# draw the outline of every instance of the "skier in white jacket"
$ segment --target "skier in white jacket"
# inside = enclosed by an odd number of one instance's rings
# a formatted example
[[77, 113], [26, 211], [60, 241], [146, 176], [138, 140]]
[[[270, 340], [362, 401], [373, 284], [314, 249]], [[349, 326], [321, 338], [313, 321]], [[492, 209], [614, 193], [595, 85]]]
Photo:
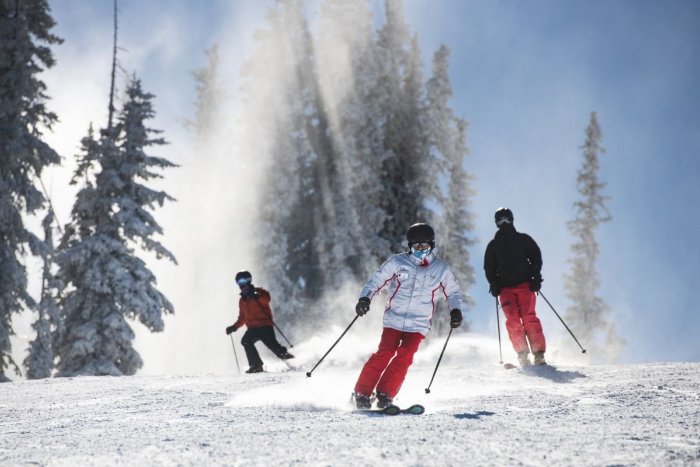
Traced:
[[403, 382], [414, 355], [423, 339], [430, 329], [435, 308], [439, 295], [444, 295], [450, 310], [450, 323], [452, 328], [460, 327], [462, 320], [462, 299], [459, 286], [448, 264], [435, 254], [435, 234], [433, 229], [425, 223], [411, 225], [407, 232], [408, 251], [390, 257], [369, 279], [362, 289], [355, 311], [361, 317], [369, 311], [371, 299], [384, 287], [388, 287], [388, 300], [384, 313], [383, 330], [378, 349], [365, 364], [355, 385], [354, 398], [358, 409], [370, 409], [372, 404], [372, 396], [376, 388], [377, 407], [382, 408], [391, 405]]

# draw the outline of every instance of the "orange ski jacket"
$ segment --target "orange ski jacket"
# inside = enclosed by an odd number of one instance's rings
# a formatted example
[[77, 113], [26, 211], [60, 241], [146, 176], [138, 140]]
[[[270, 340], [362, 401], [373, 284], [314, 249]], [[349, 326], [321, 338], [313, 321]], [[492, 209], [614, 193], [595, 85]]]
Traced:
[[273, 325], [272, 311], [270, 307], [271, 298], [269, 292], [262, 288], [255, 287], [255, 296], [241, 296], [239, 300], [239, 315], [237, 320], [233, 325], [237, 329], [244, 325], [250, 328], [255, 328]]

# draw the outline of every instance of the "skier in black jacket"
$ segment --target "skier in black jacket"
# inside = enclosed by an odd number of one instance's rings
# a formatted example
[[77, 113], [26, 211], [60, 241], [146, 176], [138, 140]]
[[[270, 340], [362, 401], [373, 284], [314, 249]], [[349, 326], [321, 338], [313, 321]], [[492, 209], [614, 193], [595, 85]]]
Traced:
[[542, 261], [540, 249], [535, 241], [528, 234], [517, 232], [513, 224], [514, 217], [510, 209], [500, 207], [495, 214], [495, 222], [499, 229], [487, 247], [484, 260], [484, 270], [490, 286], [490, 293], [495, 297], [500, 297], [501, 306], [506, 317], [506, 326], [513, 348], [517, 352], [520, 366], [530, 366], [529, 351], [532, 350], [535, 365], [546, 365], [544, 357], [546, 343], [541, 324], [535, 310], [536, 294], [541, 288], [542, 278], [541, 273]]

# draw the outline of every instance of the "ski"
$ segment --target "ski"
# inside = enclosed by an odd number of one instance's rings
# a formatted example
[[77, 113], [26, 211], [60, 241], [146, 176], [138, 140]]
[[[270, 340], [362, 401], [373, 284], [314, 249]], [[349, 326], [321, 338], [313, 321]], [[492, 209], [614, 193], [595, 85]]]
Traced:
[[538, 369], [546, 368], [551, 366], [547, 364], [537, 365], [531, 364], [524, 367], [520, 367], [511, 363], [504, 363], [503, 368], [507, 370], [519, 368], [522, 371], [534, 371]]
[[419, 404], [415, 404], [405, 409], [402, 409], [395, 405], [390, 405], [385, 408], [381, 409], [359, 409], [355, 411], [355, 413], [374, 414], [390, 415], [392, 416], [401, 414], [405, 414], [418, 415], [425, 413], [425, 407]]
[[420, 415], [424, 413], [425, 411], [425, 407], [419, 404], [415, 404], [405, 409], [401, 409], [399, 413], [405, 414]]

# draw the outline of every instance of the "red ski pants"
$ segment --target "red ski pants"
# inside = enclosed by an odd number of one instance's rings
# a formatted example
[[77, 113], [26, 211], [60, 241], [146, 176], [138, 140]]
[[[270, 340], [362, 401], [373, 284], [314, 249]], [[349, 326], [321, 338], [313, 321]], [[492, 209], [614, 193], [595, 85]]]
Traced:
[[421, 333], [404, 332], [389, 328], [384, 328], [377, 352], [373, 353], [362, 369], [355, 387], [355, 392], [359, 394], [371, 395], [376, 387], [377, 392], [385, 393], [392, 398], [397, 394], [405, 378], [407, 371], [413, 360], [414, 355], [424, 337]]
[[500, 303], [506, 318], [506, 327], [513, 347], [516, 352], [528, 351], [528, 340], [532, 352], [544, 352], [547, 347], [540, 320], [536, 315], [535, 307], [536, 301], [536, 294], [529, 289], [529, 283], [525, 282], [514, 287], [508, 287], [501, 289], [500, 297]]

